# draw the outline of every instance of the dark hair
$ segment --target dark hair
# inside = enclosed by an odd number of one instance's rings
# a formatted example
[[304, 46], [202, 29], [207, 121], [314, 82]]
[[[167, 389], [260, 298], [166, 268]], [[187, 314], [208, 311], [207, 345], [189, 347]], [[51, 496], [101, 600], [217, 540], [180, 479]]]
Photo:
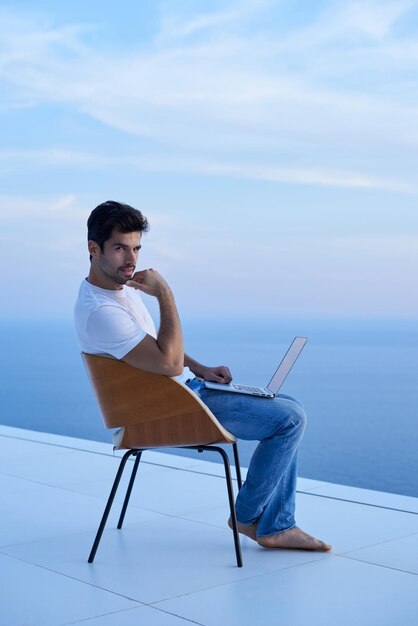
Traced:
[[128, 233], [137, 231], [144, 232], [149, 231], [149, 225], [145, 216], [138, 210], [128, 205], [113, 201], [106, 201], [95, 208], [90, 215], [87, 222], [88, 232], [88, 240], [96, 241], [103, 253], [104, 244], [111, 236], [114, 229], [122, 233]]

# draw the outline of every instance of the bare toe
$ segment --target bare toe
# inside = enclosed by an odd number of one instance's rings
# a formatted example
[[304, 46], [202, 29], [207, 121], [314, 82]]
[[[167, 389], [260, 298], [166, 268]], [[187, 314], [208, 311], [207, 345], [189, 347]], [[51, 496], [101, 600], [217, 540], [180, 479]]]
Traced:
[[319, 551], [330, 551], [333, 547], [320, 540], [315, 538], [301, 530], [300, 528], [296, 527], [283, 532], [257, 538], [257, 542], [262, 546], [268, 548], [295, 549]]

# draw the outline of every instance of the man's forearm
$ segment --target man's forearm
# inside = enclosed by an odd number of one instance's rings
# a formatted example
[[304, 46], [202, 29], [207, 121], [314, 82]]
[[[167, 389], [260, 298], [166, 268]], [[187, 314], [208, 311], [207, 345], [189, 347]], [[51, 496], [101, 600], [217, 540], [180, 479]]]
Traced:
[[184, 365], [188, 367], [196, 376], [205, 380], [220, 383], [230, 383], [232, 380], [232, 376], [228, 367], [223, 365], [219, 366], [206, 366], [193, 359], [188, 355], [184, 353]]
[[160, 310], [160, 325], [157, 337], [157, 342], [160, 350], [168, 359], [172, 363], [179, 366], [183, 366], [184, 357], [182, 329], [173, 294], [167, 286], [161, 292], [158, 299]]
[[169, 376], [175, 376], [182, 373], [184, 357], [182, 330], [173, 295], [167, 283], [156, 270], [151, 268], [136, 272], [130, 280], [126, 283], [128, 287], [132, 287], [158, 299], [160, 311], [160, 326], [156, 339], [147, 334], [124, 358], [127, 363], [144, 370]]
[[204, 370], [205, 366], [204, 366], [200, 363], [185, 353], [184, 354], [184, 366], [189, 368], [192, 372], [196, 376], [203, 378], [204, 376]]

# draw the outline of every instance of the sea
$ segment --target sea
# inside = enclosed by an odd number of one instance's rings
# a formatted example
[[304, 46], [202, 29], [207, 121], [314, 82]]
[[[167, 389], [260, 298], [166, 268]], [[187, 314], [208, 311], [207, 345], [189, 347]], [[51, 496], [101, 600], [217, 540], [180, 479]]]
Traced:
[[[299, 450], [299, 475], [307, 478], [418, 497], [418, 320], [288, 319], [200, 319], [183, 320], [186, 352], [207, 365], [229, 365], [236, 382], [265, 385], [295, 335], [308, 336], [308, 342], [282, 389], [283, 393], [296, 397], [303, 403], [308, 414], [308, 426]], [[94, 440], [112, 442], [111, 432], [105, 429], [82, 363], [71, 319], [1, 319], [0, 323], [1, 367], [0, 423], [9, 426]], [[239, 442], [241, 465], [247, 466], [257, 442]]]

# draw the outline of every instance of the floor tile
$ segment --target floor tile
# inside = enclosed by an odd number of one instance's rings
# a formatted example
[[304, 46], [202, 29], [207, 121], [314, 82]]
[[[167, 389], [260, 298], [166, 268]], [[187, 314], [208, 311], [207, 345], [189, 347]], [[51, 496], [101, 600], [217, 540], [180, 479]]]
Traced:
[[339, 554], [373, 545], [412, 534], [417, 533], [417, 517], [411, 514], [377, 508], [314, 496], [310, 494], [298, 494], [296, 510], [298, 523], [305, 531], [331, 544], [335, 553]]
[[[3, 472], [15, 477], [27, 478], [35, 482], [58, 487], [81, 482], [91, 482], [99, 480], [104, 480], [110, 489], [120, 463], [120, 458], [105, 455], [75, 451], [68, 451], [64, 454], [56, 454], [53, 459], [54, 467], [52, 472], [50, 462], [45, 462], [45, 457], [29, 457], [11, 461]], [[157, 465], [143, 464], [143, 472], [167, 471], [167, 468]], [[133, 461], [129, 458], [125, 470], [125, 475], [128, 476], [133, 465]]]
[[277, 569], [289, 567], [319, 559], [333, 558], [326, 554], [292, 551], [275, 552], [262, 549], [254, 541], [243, 546], [244, 568], [237, 568], [232, 532], [228, 529], [219, 529], [178, 519], [173, 517], [140, 523], [127, 523], [122, 530], [106, 529], [93, 564], [86, 563], [85, 559], [91, 545], [92, 537], [86, 533], [4, 548], [3, 552], [92, 584], [101, 588], [112, 590], [144, 603], [148, 603], [192, 592], [228, 582], [239, 580]]
[[[80, 624], [80, 626], [192, 626], [190, 621], [153, 607], [145, 606], [141, 606], [138, 608], [130, 609], [101, 616]], [[75, 623], [69, 622], [68, 626]], [[65, 623], [63, 626], [67, 626]]]
[[33, 481], [22, 478], [15, 477], [0, 473], [0, 492], [2, 495], [2, 499], [9, 495], [13, 495], [19, 492], [32, 489], [36, 485]]
[[[301, 528], [331, 544], [334, 552], [340, 554], [349, 551], [388, 541], [406, 535], [412, 535], [418, 531], [418, 520], [416, 516], [349, 503], [314, 497], [304, 494], [297, 494], [297, 521]], [[189, 520], [212, 525], [224, 529], [229, 515], [228, 505], [223, 506], [210, 508], [203, 510], [187, 512], [182, 517]]]
[[289, 626], [300, 626], [306, 624], [310, 626], [398, 626], [415, 626], [418, 609], [417, 578], [403, 573], [353, 561], [348, 564], [349, 559], [334, 557], [305, 565], [288, 569], [225, 585], [158, 603], [157, 606], [207, 626], [217, 626], [227, 624], [275, 626], [282, 624]]
[[[188, 512], [181, 515], [181, 518], [192, 521], [210, 525], [223, 529], [227, 528], [227, 521], [230, 515], [229, 507], [227, 503], [224, 503], [223, 506], [215, 506], [207, 509]], [[243, 536], [242, 541], [246, 540], [245, 536]], [[248, 541], [253, 541], [248, 539]]]
[[[190, 468], [194, 471], [212, 476], [225, 477], [225, 471], [223, 463], [219, 463], [208, 461], [203, 461]], [[231, 476], [234, 481], [237, 481], [236, 474], [236, 470], [234, 465], [230, 465], [231, 472]], [[241, 466], [241, 470], [242, 480], [244, 481], [246, 477], [247, 472], [247, 468]]]
[[[89, 530], [92, 537], [96, 531], [103, 513], [105, 501], [88, 496], [41, 485], [35, 485], [29, 489], [6, 494], [0, 501], [0, 516], [1, 524], [0, 543], [1, 547], [18, 544]], [[138, 523], [158, 518], [158, 514], [133, 508], [130, 512], [130, 521]], [[109, 523], [115, 525], [117, 521], [118, 510], [111, 513]]]
[[[227, 488], [225, 479], [209, 476], [191, 471], [187, 472], [157, 466], [160, 473], [150, 475], [146, 473], [140, 465], [130, 501], [129, 507], [135, 507], [169, 515], [184, 515], [191, 512], [202, 511], [228, 504]], [[106, 497], [111, 485], [110, 481], [95, 481], [70, 486], [79, 492], [100, 497]], [[124, 497], [124, 491], [121, 487], [116, 497], [116, 501], [121, 502]]]
[[[391, 568], [397, 569], [411, 573], [418, 574], [418, 534], [383, 543], [360, 550], [346, 553], [344, 556], [358, 560], [376, 564]], [[417, 581], [417, 595], [418, 593], [418, 579]]]
[[8, 467], [28, 459], [43, 458], [71, 453], [71, 450], [41, 443], [34, 444], [33, 442], [21, 439], [10, 438], [4, 437], [0, 437], [0, 439], [2, 446], [2, 453], [0, 459], [0, 471], [7, 471]]
[[148, 450], [143, 453], [143, 460], [146, 462], [153, 463], [168, 467], [175, 467], [181, 469], [187, 469], [197, 467], [200, 463], [200, 455], [196, 452], [196, 457], [185, 457], [178, 455], [165, 453], [162, 448], [157, 450]]
[[46, 444], [54, 446], [82, 449], [94, 452], [108, 453], [112, 451], [111, 434], [109, 430], [109, 442], [102, 442], [42, 432], [0, 425], [0, 436], [17, 439], [26, 440], [30, 442]]
[[[43, 454], [43, 451], [51, 451], [51, 453], [67, 451], [82, 451], [120, 457], [124, 454], [125, 450], [118, 450], [114, 452], [112, 444], [110, 441], [108, 443], [82, 439], [71, 437], [16, 428], [0, 425], [0, 435], [10, 447], [14, 441], [24, 451], [30, 449], [36, 454]], [[189, 468], [200, 463], [201, 459], [196, 451], [196, 458], [191, 458], [165, 453], [160, 449], [156, 450], [149, 450], [144, 453], [143, 457], [146, 463], [165, 465], [168, 467]], [[7, 456], [13, 456], [12, 453]], [[211, 462], [210, 465], [216, 465]]]
[[86, 584], [4, 555], [0, 555], [1, 622], [6, 626], [57, 626], [61, 624], [88, 619], [98, 615], [128, 609], [139, 605], [138, 603], [121, 596], [98, 589], [91, 585]]

